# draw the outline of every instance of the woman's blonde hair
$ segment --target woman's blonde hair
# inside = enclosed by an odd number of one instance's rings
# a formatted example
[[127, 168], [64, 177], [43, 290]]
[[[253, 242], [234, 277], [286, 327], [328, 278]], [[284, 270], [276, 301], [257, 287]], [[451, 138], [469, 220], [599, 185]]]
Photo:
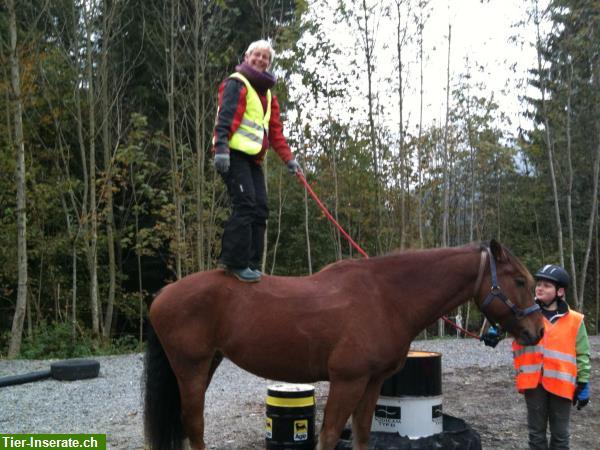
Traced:
[[272, 63], [275, 56], [275, 52], [271, 45], [269, 41], [262, 39], [258, 40], [251, 43], [245, 53], [245, 56], [249, 56], [255, 49], [265, 49], [269, 51], [270, 55], [270, 63]]

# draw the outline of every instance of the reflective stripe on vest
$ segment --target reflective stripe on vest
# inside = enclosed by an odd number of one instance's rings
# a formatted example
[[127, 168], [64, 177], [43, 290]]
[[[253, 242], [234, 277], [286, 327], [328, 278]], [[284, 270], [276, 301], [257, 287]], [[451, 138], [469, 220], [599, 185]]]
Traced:
[[536, 388], [540, 383], [548, 391], [554, 394], [565, 398], [572, 399], [575, 390], [577, 377], [576, 342], [577, 334], [584, 316], [574, 311], [568, 313], [553, 324], [544, 318], [545, 330], [544, 336], [538, 345], [524, 347], [513, 341], [513, 359], [515, 368], [517, 372], [516, 381], [517, 388], [521, 393], [526, 389]]
[[246, 108], [239, 127], [229, 140], [229, 147], [250, 155], [256, 155], [262, 150], [263, 144], [264, 134], [268, 132], [269, 124], [271, 113], [271, 102], [272, 98], [270, 89], [267, 92], [267, 107], [265, 112], [259, 96], [246, 77], [238, 73], [234, 73], [229, 78], [236, 78], [242, 81], [247, 89], [246, 98]]

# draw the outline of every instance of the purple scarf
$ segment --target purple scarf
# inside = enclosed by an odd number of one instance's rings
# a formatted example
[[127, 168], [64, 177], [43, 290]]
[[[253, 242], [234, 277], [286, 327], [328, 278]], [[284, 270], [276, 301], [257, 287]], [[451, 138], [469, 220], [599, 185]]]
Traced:
[[250, 83], [256, 90], [260, 95], [265, 95], [266, 91], [274, 86], [276, 79], [274, 75], [267, 71], [263, 72], [258, 71], [253, 68], [245, 62], [241, 64], [236, 66], [235, 70], [240, 73], [247, 78]]

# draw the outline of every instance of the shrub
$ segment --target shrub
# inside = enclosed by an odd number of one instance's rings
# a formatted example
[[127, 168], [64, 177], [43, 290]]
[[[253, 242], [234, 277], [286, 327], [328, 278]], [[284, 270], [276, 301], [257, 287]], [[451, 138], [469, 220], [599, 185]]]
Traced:
[[141, 351], [138, 340], [133, 335], [122, 335], [109, 341], [104, 341], [98, 338], [94, 338], [91, 332], [87, 329], [79, 330], [74, 338], [71, 324], [62, 322], [43, 322], [34, 329], [32, 335], [25, 337], [22, 344], [20, 357], [26, 359], [63, 359], [127, 353]]
[[74, 337], [72, 331], [72, 325], [67, 323], [59, 322], [54, 322], [48, 323], [43, 322], [34, 329], [32, 335], [24, 338], [21, 348], [21, 357], [27, 359], [56, 359], [89, 356], [97, 353], [97, 345], [92, 337], [86, 333], [79, 333]]

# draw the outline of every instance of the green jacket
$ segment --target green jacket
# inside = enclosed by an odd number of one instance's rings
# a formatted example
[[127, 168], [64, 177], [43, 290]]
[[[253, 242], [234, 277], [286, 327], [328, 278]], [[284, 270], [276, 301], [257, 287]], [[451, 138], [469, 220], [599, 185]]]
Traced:
[[[590, 357], [590, 348], [588, 336], [584, 321], [582, 320], [576, 339], [576, 352], [577, 374], [577, 382], [589, 382], [591, 370]], [[570, 309], [566, 301], [560, 298], [557, 305], [558, 309], [552, 312], [542, 309], [542, 312], [551, 323], [558, 321], [562, 317], [569, 313]]]
[[584, 321], [583, 320], [577, 334], [576, 343], [577, 376], [577, 382], [589, 382], [591, 369], [590, 356], [590, 345]]

